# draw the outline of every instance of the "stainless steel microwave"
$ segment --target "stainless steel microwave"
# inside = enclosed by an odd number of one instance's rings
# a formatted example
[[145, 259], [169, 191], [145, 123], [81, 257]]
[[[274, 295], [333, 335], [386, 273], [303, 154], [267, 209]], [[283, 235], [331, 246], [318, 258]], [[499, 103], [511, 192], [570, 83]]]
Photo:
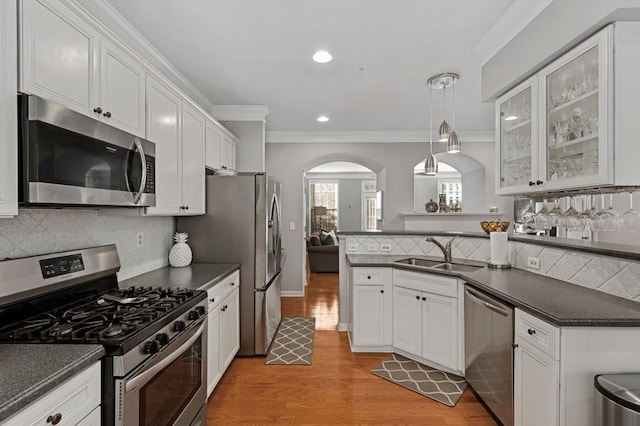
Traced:
[[19, 199], [22, 205], [79, 206], [155, 206], [155, 144], [69, 109], [63, 106], [36, 96], [19, 95], [18, 99], [20, 163], [19, 184]]

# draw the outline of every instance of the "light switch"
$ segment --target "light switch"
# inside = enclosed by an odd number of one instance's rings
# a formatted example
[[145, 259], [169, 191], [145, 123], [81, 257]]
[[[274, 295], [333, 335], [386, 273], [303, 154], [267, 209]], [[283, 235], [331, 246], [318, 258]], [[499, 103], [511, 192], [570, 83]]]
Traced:
[[289, 225], [289, 229], [293, 231], [294, 229], [295, 231], [295, 223], [294, 221], [290, 221]]

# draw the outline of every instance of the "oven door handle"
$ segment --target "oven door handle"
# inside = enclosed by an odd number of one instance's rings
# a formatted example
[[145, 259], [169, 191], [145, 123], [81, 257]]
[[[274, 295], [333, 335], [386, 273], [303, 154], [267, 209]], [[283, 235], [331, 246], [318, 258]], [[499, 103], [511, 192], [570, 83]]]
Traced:
[[137, 388], [139, 385], [144, 384], [153, 377], [161, 370], [181, 356], [183, 352], [197, 340], [197, 338], [201, 336], [207, 321], [204, 321], [194, 334], [185, 343], [165, 358], [139, 375], [127, 381], [125, 387], [125, 391], [129, 392]]

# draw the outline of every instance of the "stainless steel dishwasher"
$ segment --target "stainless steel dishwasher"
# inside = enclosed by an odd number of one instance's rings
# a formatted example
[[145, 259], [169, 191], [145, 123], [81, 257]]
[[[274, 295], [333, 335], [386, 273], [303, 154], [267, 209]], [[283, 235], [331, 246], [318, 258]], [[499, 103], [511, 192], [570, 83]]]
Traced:
[[464, 310], [465, 318], [465, 378], [469, 384], [504, 426], [510, 426], [514, 425], [513, 396], [513, 342], [514, 312], [513, 307], [465, 284]]

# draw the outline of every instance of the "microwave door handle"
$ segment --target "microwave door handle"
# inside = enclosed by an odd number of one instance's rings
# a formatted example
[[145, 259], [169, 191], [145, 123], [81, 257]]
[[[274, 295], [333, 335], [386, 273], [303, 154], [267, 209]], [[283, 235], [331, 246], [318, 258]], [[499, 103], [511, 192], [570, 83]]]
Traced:
[[159, 362], [139, 375], [126, 382], [125, 391], [128, 392], [147, 382], [159, 372], [174, 361], [181, 356], [184, 351], [189, 347], [201, 336], [206, 323], [205, 320], [195, 333], [181, 346]]
[[134, 199], [134, 204], [139, 204], [141, 198], [146, 184], [146, 156], [145, 156], [142, 144], [139, 138], [135, 136], [134, 143], [140, 153], [141, 164], [142, 170], [140, 186], [139, 190], [137, 194]]

